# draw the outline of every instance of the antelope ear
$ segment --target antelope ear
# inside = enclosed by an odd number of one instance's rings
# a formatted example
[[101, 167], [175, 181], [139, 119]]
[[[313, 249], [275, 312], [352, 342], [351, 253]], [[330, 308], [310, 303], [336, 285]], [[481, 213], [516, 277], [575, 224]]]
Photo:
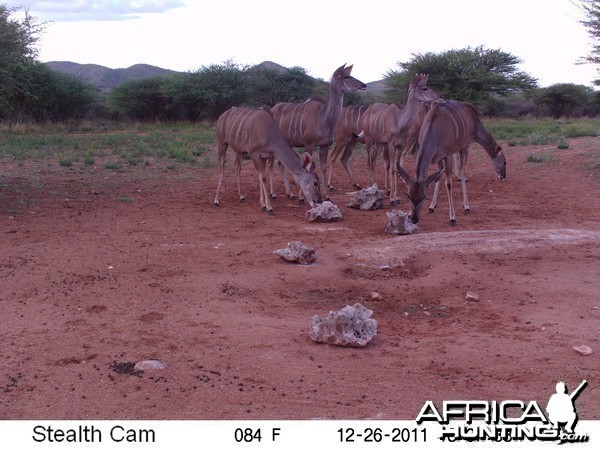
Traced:
[[353, 68], [353, 65], [351, 65], [344, 68], [343, 72], [345, 76], [349, 76], [350, 75]]
[[406, 185], [409, 185], [411, 181], [410, 178], [409, 174], [403, 169], [399, 162], [397, 162], [396, 165], [398, 174], [402, 179]]
[[302, 156], [302, 164], [305, 170], [308, 172], [314, 171], [315, 167], [315, 165], [312, 158], [310, 154], [305, 152]]
[[345, 68], [346, 64], [345, 63], [337, 69], [335, 71], [333, 75], [334, 77], [338, 77], [343, 75], [345, 72]]
[[439, 169], [439, 170], [431, 175], [426, 179], [425, 184], [426, 187], [430, 185], [432, 183], [437, 182], [440, 180], [443, 169]]

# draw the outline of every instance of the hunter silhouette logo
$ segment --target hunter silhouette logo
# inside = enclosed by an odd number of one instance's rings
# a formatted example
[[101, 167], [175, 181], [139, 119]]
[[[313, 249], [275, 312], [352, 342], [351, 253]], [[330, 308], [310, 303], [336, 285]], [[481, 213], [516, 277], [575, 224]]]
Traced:
[[567, 388], [564, 382], [557, 383], [556, 388], [556, 393], [550, 397], [546, 410], [548, 414], [548, 418], [555, 428], [559, 429], [561, 424], [565, 424], [564, 429], [565, 433], [570, 434], [574, 434], [574, 427], [578, 419], [574, 403], [575, 399], [585, 387], [587, 384], [587, 380], [583, 380], [581, 384], [577, 387], [573, 393], [569, 395], [567, 392]]
[[575, 404], [576, 399], [587, 385], [587, 381], [583, 380], [573, 392], [569, 394], [565, 383], [561, 381], [556, 384], [556, 392], [550, 396], [545, 413], [536, 401], [508, 400], [502, 402], [478, 400], [445, 400], [439, 410], [432, 401], [426, 401], [416, 419], [417, 425], [427, 421], [433, 421], [442, 425], [441, 440], [453, 442], [458, 440], [475, 441], [535, 441], [533, 440], [568, 442], [589, 442], [589, 434], [575, 434], [574, 429], [578, 419]]

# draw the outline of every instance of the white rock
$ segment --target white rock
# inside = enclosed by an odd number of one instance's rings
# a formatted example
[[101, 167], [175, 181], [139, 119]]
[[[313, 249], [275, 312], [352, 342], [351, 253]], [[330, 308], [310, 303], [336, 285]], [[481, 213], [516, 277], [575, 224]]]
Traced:
[[161, 370], [166, 369], [167, 365], [165, 363], [158, 360], [144, 360], [136, 363], [134, 367], [134, 370]]
[[479, 301], [480, 297], [479, 295], [473, 292], [469, 291], [466, 294], [466, 300], [475, 302]]
[[327, 317], [322, 319], [317, 315], [313, 316], [311, 324], [310, 336], [313, 341], [341, 346], [359, 347], [363, 347], [367, 345], [377, 333], [377, 320], [370, 318], [373, 312], [357, 302], [354, 306], [348, 305], [338, 312], [331, 311]]
[[306, 212], [306, 216], [310, 222], [335, 222], [339, 221], [343, 219], [342, 213], [336, 205], [329, 201], [325, 201]]
[[383, 297], [378, 292], [374, 291], [373, 290], [370, 294], [371, 300], [375, 301], [379, 301], [383, 300]]
[[288, 247], [283, 249], [278, 249], [273, 252], [279, 256], [283, 259], [290, 262], [294, 262], [305, 265], [314, 263], [317, 258], [315, 249], [307, 246], [303, 244], [299, 241], [293, 241], [288, 243]]
[[409, 215], [399, 210], [393, 210], [386, 213], [387, 217], [384, 229], [384, 232], [389, 234], [406, 235], [410, 235], [418, 232], [419, 228], [411, 222]]
[[581, 345], [577, 346], [573, 346], [573, 348], [574, 350], [582, 355], [587, 356], [592, 354], [593, 353], [591, 348], [585, 345]]
[[381, 208], [383, 205], [385, 195], [384, 191], [380, 190], [376, 184], [371, 186], [371, 187], [358, 191], [351, 202], [346, 205], [352, 208], [364, 210], [375, 210]]

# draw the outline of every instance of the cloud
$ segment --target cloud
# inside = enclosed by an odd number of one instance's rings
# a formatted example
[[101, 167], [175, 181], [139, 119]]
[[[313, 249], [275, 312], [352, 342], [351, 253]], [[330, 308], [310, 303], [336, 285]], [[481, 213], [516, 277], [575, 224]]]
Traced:
[[62, 21], [74, 21], [91, 20], [95, 21], [118, 20], [128, 20], [137, 18], [146, 13], [162, 13], [172, 9], [183, 7], [187, 3], [183, 0], [78, 0], [56, 1], [37, 1], [16, 0], [7, 2], [8, 6], [15, 7], [25, 6], [32, 16], [39, 17], [45, 20]]

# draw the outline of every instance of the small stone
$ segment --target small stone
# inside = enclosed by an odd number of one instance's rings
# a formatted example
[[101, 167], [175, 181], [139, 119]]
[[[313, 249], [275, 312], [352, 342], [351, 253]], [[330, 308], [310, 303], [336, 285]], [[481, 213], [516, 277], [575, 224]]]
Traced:
[[593, 353], [591, 348], [585, 345], [581, 345], [577, 346], [573, 346], [573, 348], [574, 350], [582, 355], [587, 356], [592, 354]]
[[304, 265], [313, 264], [317, 258], [315, 249], [307, 246], [298, 241], [293, 241], [288, 243], [288, 247], [283, 249], [278, 249], [273, 252], [286, 261], [293, 262]]
[[393, 210], [386, 213], [387, 217], [384, 229], [384, 232], [389, 234], [404, 235], [409, 235], [417, 233], [419, 229], [416, 225], [412, 223], [408, 214], [403, 212], [399, 210]]
[[480, 296], [474, 292], [468, 291], [466, 294], [466, 300], [469, 301], [478, 302], [480, 298]]
[[162, 370], [166, 369], [167, 365], [165, 363], [158, 360], [144, 360], [136, 363], [133, 369], [137, 371], [142, 370]]
[[378, 188], [377, 184], [373, 184], [371, 187], [363, 189], [357, 192], [351, 202], [347, 204], [347, 206], [355, 209], [368, 210], [375, 210], [381, 208], [383, 205], [385, 193]]
[[376, 301], [382, 301], [383, 299], [383, 297], [378, 292], [374, 291], [373, 290], [370, 294], [371, 300]]
[[349, 305], [337, 312], [331, 311], [327, 317], [322, 319], [317, 315], [313, 316], [311, 323], [310, 336], [313, 341], [323, 343], [340, 346], [357, 347], [363, 347], [367, 345], [377, 333], [377, 320], [370, 318], [373, 312], [359, 303], [352, 306]]
[[329, 201], [325, 201], [306, 212], [307, 219], [311, 222], [335, 222], [339, 221], [343, 219], [341, 212], [336, 205]]

